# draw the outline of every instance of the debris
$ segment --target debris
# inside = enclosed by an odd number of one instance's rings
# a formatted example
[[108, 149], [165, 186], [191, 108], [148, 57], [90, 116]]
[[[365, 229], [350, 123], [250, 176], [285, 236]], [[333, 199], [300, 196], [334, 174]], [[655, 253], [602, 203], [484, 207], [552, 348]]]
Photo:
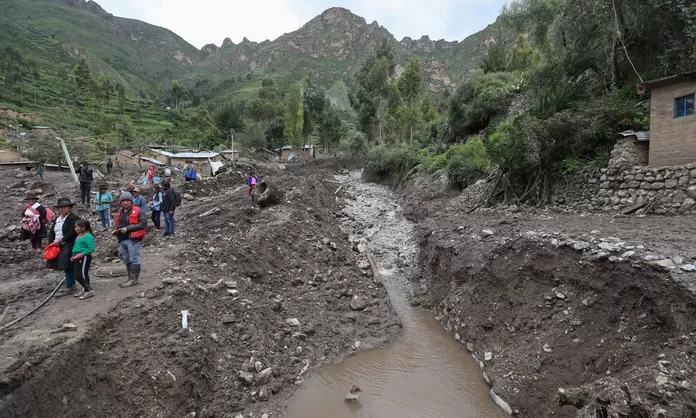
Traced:
[[300, 326], [300, 323], [298, 319], [296, 318], [289, 318], [288, 320], [287, 318], [285, 322], [289, 325], [294, 326]]
[[252, 384], [254, 380], [254, 376], [250, 373], [245, 371], [239, 371], [237, 375], [239, 380], [245, 385], [248, 386]]
[[493, 356], [492, 352], [485, 352], [484, 357], [484, 361], [488, 361], [486, 362], [492, 361], [493, 357]]
[[494, 235], [494, 231], [493, 231], [489, 229], [484, 229], [483, 231], [482, 229], [482, 234], [484, 237], [488, 237]]
[[355, 311], [360, 311], [364, 310], [367, 306], [368, 305], [366, 299], [363, 297], [355, 295], [353, 299], [350, 304], [350, 308]]
[[352, 385], [352, 386], [347, 394], [345, 398], [345, 402], [351, 403], [357, 401], [362, 390], [361, 388], [355, 385]]
[[552, 348], [548, 345], [550, 344], [544, 344], [543, 347], [543, 351], [547, 353], [551, 353], [552, 352]]
[[68, 323], [64, 324], [59, 328], [53, 331], [53, 333], [59, 333], [75, 331], [77, 330], [77, 326], [71, 323]]
[[172, 285], [178, 282], [179, 281], [175, 278], [169, 277], [168, 278], [164, 278], [162, 281], [163, 284], [168, 285]]
[[188, 314], [189, 314], [188, 310], [183, 310], [181, 311], [182, 325], [182, 329], [187, 329], [188, 327]]
[[262, 386], [267, 384], [270, 380], [272, 376], [272, 367], [271, 369], [270, 367], [265, 369], [258, 373], [255, 380], [255, 384], [258, 386]]
[[198, 218], [202, 218], [219, 212], [221, 211], [221, 209], [217, 207], [214, 208], [199, 215], [198, 214]]

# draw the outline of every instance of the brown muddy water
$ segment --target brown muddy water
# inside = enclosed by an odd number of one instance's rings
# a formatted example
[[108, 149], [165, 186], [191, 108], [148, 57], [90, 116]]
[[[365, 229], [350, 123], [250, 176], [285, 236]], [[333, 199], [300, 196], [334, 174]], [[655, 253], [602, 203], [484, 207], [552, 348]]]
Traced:
[[[432, 313], [422, 311], [410, 306], [406, 297], [407, 279], [394, 268], [386, 269], [414, 245], [410, 237], [411, 225], [399, 215], [400, 209], [390, 191], [379, 186], [358, 182], [353, 175], [352, 187], [356, 189], [356, 200], [350, 212], [359, 223], [362, 217], [368, 221], [380, 219], [378, 227], [371, 226], [366, 233], [370, 247], [377, 248], [376, 256], [384, 284], [388, 288], [393, 307], [403, 322], [403, 333], [395, 343], [385, 349], [375, 349], [359, 353], [338, 364], [322, 366], [308, 377], [288, 402], [286, 417], [291, 418], [498, 418], [510, 417], [495, 404], [489, 393], [490, 389], [483, 379], [482, 372], [463, 345], [441, 328]], [[353, 384], [363, 389], [356, 403], [345, 403], [344, 398]]]

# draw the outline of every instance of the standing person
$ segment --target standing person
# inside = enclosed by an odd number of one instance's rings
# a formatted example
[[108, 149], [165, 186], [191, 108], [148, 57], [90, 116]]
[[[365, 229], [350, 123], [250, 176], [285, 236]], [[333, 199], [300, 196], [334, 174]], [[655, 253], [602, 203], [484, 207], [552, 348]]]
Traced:
[[106, 230], [110, 228], [110, 221], [111, 205], [114, 201], [113, 196], [110, 192], [107, 191], [107, 185], [102, 183], [99, 187], [99, 191], [95, 198], [96, 209], [102, 224], [103, 230]]
[[60, 198], [57, 203], [57, 207], [60, 215], [54, 221], [49, 230], [49, 246], [56, 246], [60, 248], [60, 253], [57, 259], [47, 262], [48, 267], [57, 270], [65, 271], [65, 286], [60, 295], [61, 296], [69, 294], [73, 292], [75, 282], [74, 278], [73, 263], [70, 259], [77, 234], [75, 227], [76, 223], [80, 218], [72, 212], [74, 204], [69, 198]]
[[119, 285], [122, 287], [130, 287], [138, 284], [141, 267], [140, 262], [140, 249], [142, 240], [145, 238], [147, 222], [146, 212], [141, 212], [139, 208], [133, 204], [134, 199], [131, 193], [125, 191], [119, 198], [119, 203], [121, 207], [116, 216], [116, 229], [113, 233], [118, 240], [122, 259], [126, 265], [129, 280]]
[[171, 183], [172, 171], [171, 167], [167, 166], [166, 166], [163, 171], [163, 181], [161, 182], [166, 182]]
[[161, 229], [161, 224], [160, 220], [161, 216], [161, 205], [163, 197], [160, 187], [160, 185], [154, 185], [154, 192], [153, 196], [152, 201], [149, 206], [152, 212], [151, 217], [154, 225], [158, 230]]
[[154, 181], [155, 170], [154, 166], [150, 166], [147, 171], [147, 179], [148, 183], [152, 186], [154, 186], [155, 182]]
[[84, 219], [79, 219], [75, 225], [75, 231], [77, 235], [72, 251], [72, 256], [70, 259], [74, 264], [73, 274], [78, 283], [83, 287], [83, 290], [73, 295], [79, 298], [81, 301], [92, 297], [95, 294], [90, 285], [89, 269], [92, 261], [92, 254], [95, 250], [95, 242], [90, 223]]
[[106, 164], [107, 172], [109, 176], [112, 174], [113, 168], [113, 162], [111, 158], [109, 157]]
[[81, 194], [81, 203], [86, 206], [90, 206], [91, 192], [91, 187], [93, 180], [93, 170], [89, 166], [87, 162], [82, 162], [79, 167], [79, 178]]
[[177, 192], [173, 189], [169, 183], [163, 183], [162, 187], [164, 191], [161, 207], [161, 211], [164, 213], [165, 225], [165, 231], [163, 236], [175, 236], [175, 221], [174, 217], [176, 208], [180, 203], [180, 199]]
[[191, 160], [188, 160], [184, 170], [185, 181], [193, 181], [197, 180], [197, 174], [195, 166]]
[[129, 185], [127, 189], [133, 197], [133, 204], [140, 208], [141, 213], [147, 213], [148, 206], [145, 198], [143, 197], [139, 188], [133, 185]]
[[26, 204], [23, 212], [21, 236], [23, 240], [30, 240], [32, 245], [32, 249], [37, 250], [42, 250], [42, 240], [47, 237], [47, 229], [46, 225], [47, 221], [47, 211], [38, 201], [38, 197], [34, 195], [29, 195], [25, 198]]
[[45, 168], [45, 166], [43, 162], [39, 162], [37, 168], [36, 175], [35, 173], [36, 178], [41, 178], [39, 179], [43, 180], [43, 175]]
[[258, 177], [256, 176], [255, 175], [253, 171], [249, 173], [248, 180], [249, 191], [248, 193], [252, 202], [254, 201], [253, 191], [256, 186], [258, 183]]

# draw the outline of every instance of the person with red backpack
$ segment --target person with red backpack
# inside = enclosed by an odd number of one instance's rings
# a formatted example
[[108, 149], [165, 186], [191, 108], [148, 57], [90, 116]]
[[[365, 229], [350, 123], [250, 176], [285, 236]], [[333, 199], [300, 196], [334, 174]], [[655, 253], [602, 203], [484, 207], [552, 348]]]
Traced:
[[46, 208], [38, 202], [38, 197], [34, 195], [29, 195], [25, 198], [26, 204], [23, 214], [21, 236], [22, 240], [30, 240], [32, 245], [32, 249], [37, 250], [42, 250], [42, 240], [47, 237], [47, 229], [46, 225], [55, 219], [55, 215], [50, 209]]
[[128, 192], [123, 192], [119, 198], [119, 203], [121, 207], [116, 216], [116, 229], [113, 233], [118, 240], [122, 259], [126, 266], [129, 280], [119, 285], [121, 287], [129, 287], [137, 285], [141, 269], [140, 260], [140, 251], [142, 240], [146, 237], [147, 217], [147, 213], [133, 204], [134, 200], [133, 195]]
[[252, 202], [254, 202], [254, 198], [253, 191], [259, 182], [259, 181], [258, 177], [253, 173], [255, 172], [250, 172], [248, 178], [248, 183], [249, 189], [248, 193]]

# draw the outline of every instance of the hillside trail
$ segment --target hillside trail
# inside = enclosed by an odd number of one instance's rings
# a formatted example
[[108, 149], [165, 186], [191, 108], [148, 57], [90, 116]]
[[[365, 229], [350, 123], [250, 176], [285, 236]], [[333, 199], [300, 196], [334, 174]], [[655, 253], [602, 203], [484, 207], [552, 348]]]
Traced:
[[[351, 230], [353, 242], [365, 242], [373, 255], [394, 309], [403, 323], [403, 333], [395, 343], [387, 347], [358, 353], [339, 364], [323, 366], [309, 377], [288, 403], [287, 418], [352, 417], [378, 417], [391, 416], [421, 418], [453, 416], [472, 418], [502, 417], [507, 415], [493, 401], [480, 369], [463, 346], [440, 326], [432, 313], [419, 310], [410, 306], [408, 300], [410, 289], [408, 278], [416, 272], [417, 245], [413, 235], [413, 224], [405, 218], [393, 192], [386, 187], [364, 182], [360, 179], [360, 171], [336, 177], [349, 196], [343, 210], [348, 220], [346, 227]], [[356, 403], [344, 403], [344, 397], [353, 384], [363, 389]]]

